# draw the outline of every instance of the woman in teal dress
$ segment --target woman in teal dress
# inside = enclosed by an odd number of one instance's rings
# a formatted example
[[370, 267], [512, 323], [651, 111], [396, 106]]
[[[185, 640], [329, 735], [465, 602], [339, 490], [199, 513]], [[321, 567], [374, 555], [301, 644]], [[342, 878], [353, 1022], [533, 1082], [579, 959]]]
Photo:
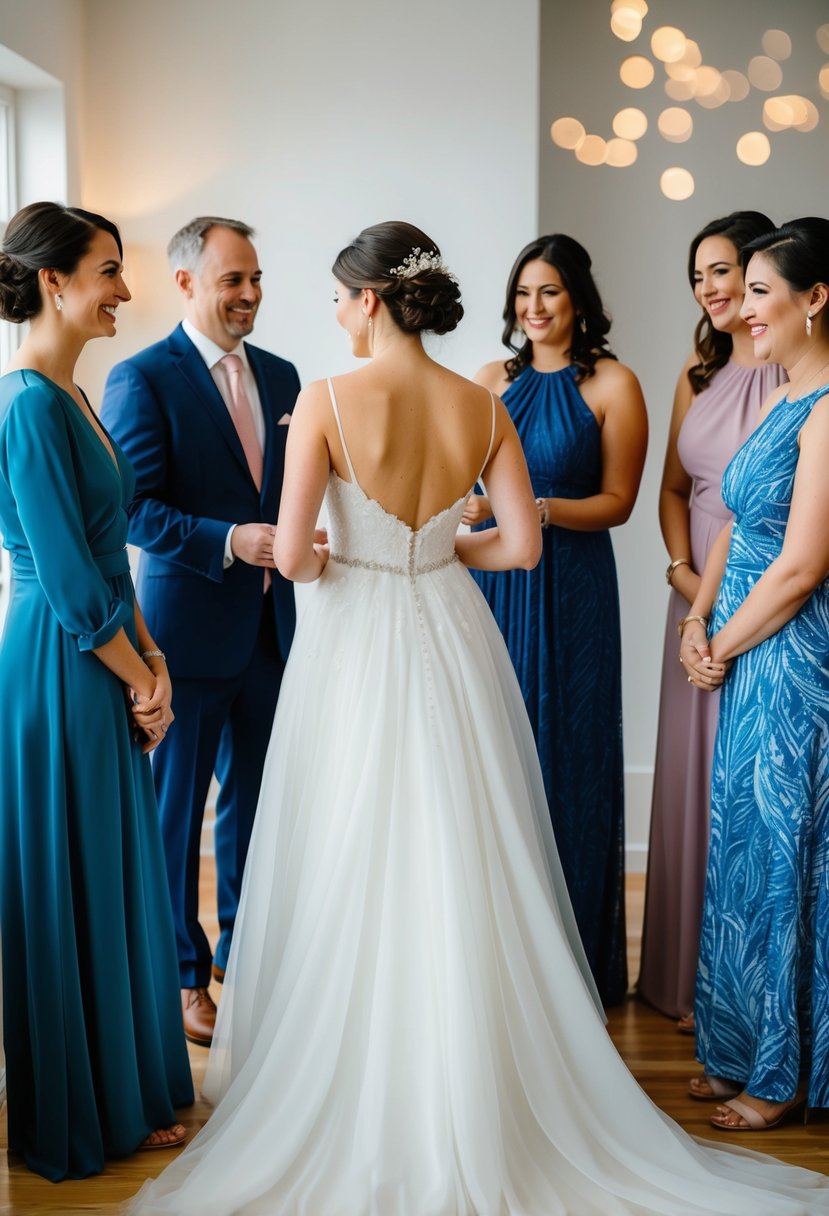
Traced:
[[[760, 425], [734, 457], [723, 478], [723, 498], [736, 517], [715, 544], [697, 596], [682, 627], [681, 655], [691, 682], [706, 690], [723, 684], [712, 780], [711, 833], [696, 999], [697, 1051], [710, 1092], [735, 1096], [718, 1107], [711, 1123], [726, 1131], [763, 1130], [778, 1123], [804, 1096], [810, 1107], [829, 1107], [829, 573], [829, 478], [829, 220], [803, 218], [755, 240], [742, 251], [747, 291], [741, 314], [750, 325], [757, 357], [783, 365], [791, 382], [772, 392], [763, 408]], [[710, 644], [706, 640], [706, 623], [713, 602]]]
[[185, 1137], [174, 1110], [193, 1101], [193, 1091], [183, 1034], [173, 930], [148, 752], [161, 741], [172, 720], [170, 678], [135, 604], [126, 549], [127, 508], [134, 486], [133, 470], [98, 422], [73, 377], [77, 358], [88, 338], [114, 335], [116, 308], [130, 298], [121, 273], [122, 246], [116, 227], [97, 215], [45, 202], [26, 207], [9, 222], [0, 254], [0, 316], [13, 322], [31, 320], [30, 331], [0, 380], [0, 530], [11, 556], [12, 590], [0, 651], [0, 892], [9, 1150], [51, 1181], [100, 1172], [106, 1158], [178, 1143]]
[[[609, 529], [627, 520], [636, 498], [647, 444], [647, 419], [638, 380], [607, 349], [608, 320], [594, 281], [588, 252], [569, 236], [541, 236], [521, 251], [511, 272], [506, 293], [504, 342], [515, 356], [486, 365], [476, 379], [502, 397], [521, 440], [536, 496], [544, 537], [542, 560], [534, 570], [475, 574], [505, 638], [520, 684], [537, 743], [556, 842], [585, 950], [604, 1004], [620, 1003], [627, 990], [626, 941], [624, 907], [624, 826], [620, 632], [617, 578]], [[492, 519], [486, 495], [471, 497], [463, 520], [474, 525]]]

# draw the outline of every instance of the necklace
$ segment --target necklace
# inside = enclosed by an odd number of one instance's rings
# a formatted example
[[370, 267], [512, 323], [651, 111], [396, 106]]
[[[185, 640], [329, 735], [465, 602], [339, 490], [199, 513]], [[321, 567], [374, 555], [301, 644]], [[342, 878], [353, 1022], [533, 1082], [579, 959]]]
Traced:
[[824, 374], [829, 370], [829, 360], [819, 368], [807, 376], [801, 384], [792, 382], [789, 383], [786, 395], [789, 400], [797, 400], [801, 399], [817, 389], [824, 386], [829, 381]]

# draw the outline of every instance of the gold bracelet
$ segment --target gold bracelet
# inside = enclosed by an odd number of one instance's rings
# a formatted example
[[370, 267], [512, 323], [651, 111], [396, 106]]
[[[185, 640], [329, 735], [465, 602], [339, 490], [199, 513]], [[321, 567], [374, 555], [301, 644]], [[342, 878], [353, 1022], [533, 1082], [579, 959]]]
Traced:
[[672, 579], [676, 568], [682, 565], [691, 565], [690, 559], [682, 557], [672, 561], [667, 568], [665, 575], [667, 584], [672, 586]]
[[684, 626], [691, 621], [696, 621], [702, 624], [707, 632], [708, 622], [708, 618], [701, 616], [688, 616], [683, 618], [678, 622], [677, 631], [680, 638], [682, 638]]

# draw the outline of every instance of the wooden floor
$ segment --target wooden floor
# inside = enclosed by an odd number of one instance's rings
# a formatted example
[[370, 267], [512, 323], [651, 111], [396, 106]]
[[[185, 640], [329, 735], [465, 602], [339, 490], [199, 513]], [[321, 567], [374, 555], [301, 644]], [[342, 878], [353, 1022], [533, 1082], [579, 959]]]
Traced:
[[[609, 1030], [627, 1064], [650, 1097], [690, 1133], [715, 1138], [722, 1135], [708, 1126], [709, 1105], [687, 1099], [687, 1078], [699, 1070], [693, 1059], [693, 1039], [677, 1034], [672, 1022], [631, 997], [610, 1015]], [[172, 1152], [143, 1152], [126, 1161], [111, 1164], [102, 1175], [85, 1181], [50, 1184], [28, 1170], [14, 1158], [0, 1172], [0, 1213], [22, 1216], [32, 1213], [50, 1213], [61, 1216], [78, 1216], [83, 1213], [117, 1214], [120, 1204], [137, 1191], [146, 1177], [157, 1174], [172, 1157]], [[823, 1115], [804, 1126], [794, 1123], [760, 1136], [740, 1136], [738, 1143], [829, 1174], [829, 1124]], [[627, 883], [628, 913], [628, 951], [631, 976], [637, 976], [643, 899], [643, 877], [629, 875]], [[204, 1123], [210, 1108], [199, 1100], [193, 1108], [182, 1113], [182, 1122], [193, 1132]], [[202, 908], [213, 906], [214, 890], [212, 863], [204, 858]], [[190, 1055], [197, 1092], [205, 1069], [207, 1050], [190, 1046]], [[0, 1120], [0, 1163], [7, 1159], [5, 1111]], [[208, 933], [216, 926], [205, 919]], [[214, 984], [213, 994], [216, 999], [221, 993]]]

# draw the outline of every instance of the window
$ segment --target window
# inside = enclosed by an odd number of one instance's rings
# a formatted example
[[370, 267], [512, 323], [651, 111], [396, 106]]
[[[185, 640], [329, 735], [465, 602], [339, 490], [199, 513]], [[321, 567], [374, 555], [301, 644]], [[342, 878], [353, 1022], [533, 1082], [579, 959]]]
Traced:
[[[0, 83], [0, 235], [9, 218], [13, 215], [16, 209], [16, 198], [14, 96], [13, 91]], [[17, 346], [19, 337], [17, 326], [13, 326], [7, 322], [0, 322], [0, 369], [2, 369]]]
[[[5, 225], [16, 209], [16, 178], [14, 93], [4, 85], [0, 85], [0, 237], [5, 229]], [[19, 327], [0, 320], [0, 372], [5, 366], [20, 341]], [[0, 547], [0, 630], [5, 616], [9, 572], [7, 552]]]

